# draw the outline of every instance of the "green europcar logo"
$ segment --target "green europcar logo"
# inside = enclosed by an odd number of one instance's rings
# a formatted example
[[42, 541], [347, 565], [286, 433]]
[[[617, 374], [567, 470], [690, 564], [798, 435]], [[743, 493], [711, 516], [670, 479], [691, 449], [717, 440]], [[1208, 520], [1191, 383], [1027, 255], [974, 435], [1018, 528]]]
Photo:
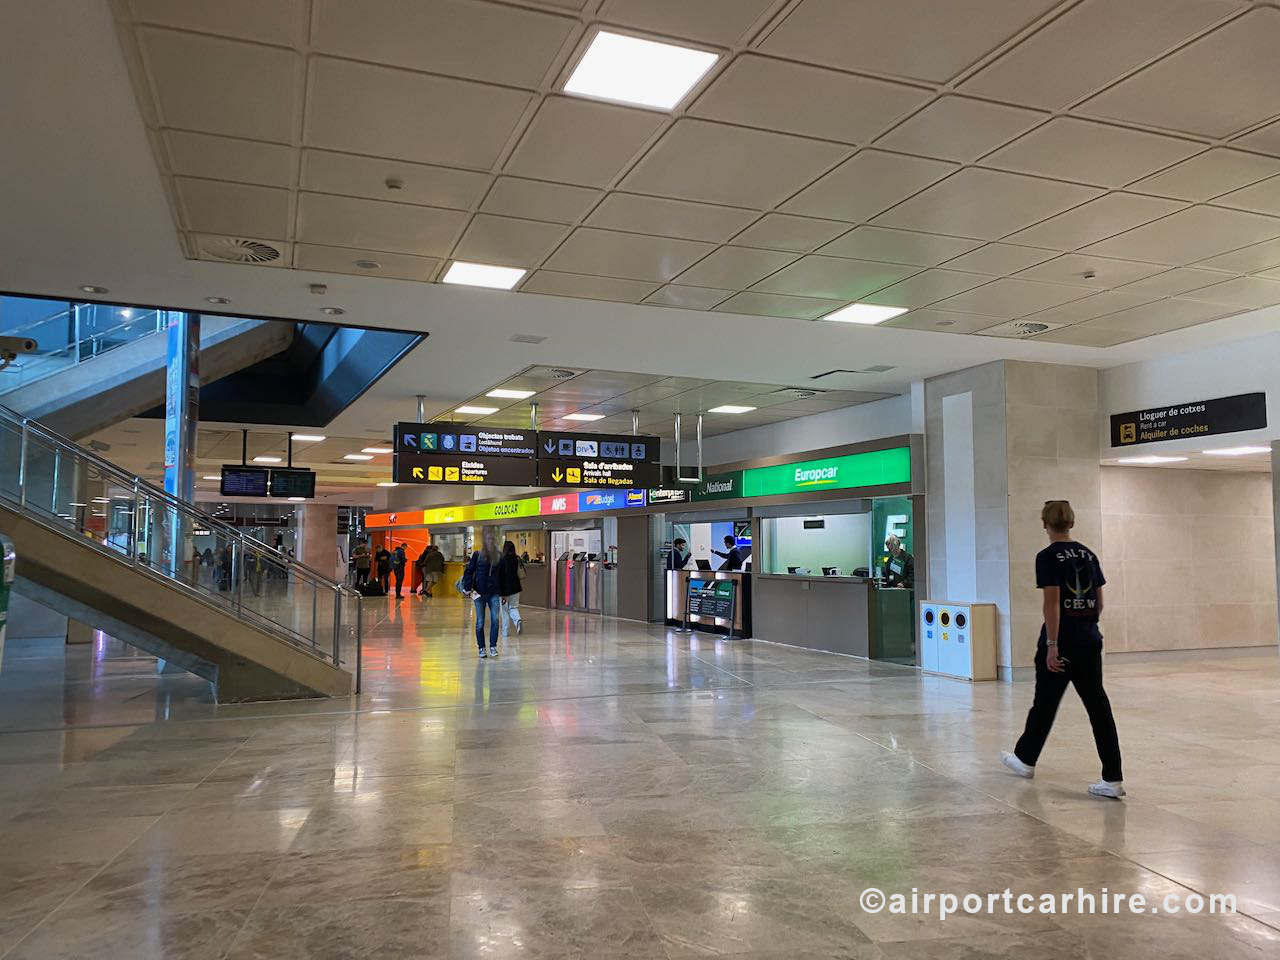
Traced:
[[742, 489], [744, 497], [765, 496], [805, 492], [821, 489], [854, 489], [909, 483], [911, 479], [910, 447], [897, 447], [837, 457], [748, 469], [744, 471]]
[[794, 482], [797, 487], [813, 487], [826, 485], [833, 486], [838, 484], [839, 470], [838, 465], [818, 468], [809, 469], [797, 467], [794, 471]]

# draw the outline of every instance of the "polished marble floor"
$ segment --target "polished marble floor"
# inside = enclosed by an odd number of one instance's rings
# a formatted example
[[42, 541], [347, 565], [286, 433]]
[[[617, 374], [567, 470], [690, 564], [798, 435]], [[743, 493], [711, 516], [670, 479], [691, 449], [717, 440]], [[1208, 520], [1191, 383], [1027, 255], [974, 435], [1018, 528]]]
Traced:
[[[215, 706], [203, 684], [107, 640], [69, 650], [56, 641], [10, 641], [0, 671], [0, 958], [688, 958], [727, 955], [743, 960], [841, 958], [1272, 958], [1280, 956], [1280, 669], [1275, 651], [1107, 664], [1132, 793], [1124, 803], [1089, 798], [1082, 789], [1098, 772], [1083, 711], [1069, 693], [1035, 781], [1015, 780], [997, 764], [998, 749], [1011, 743], [1029, 701], [1029, 685], [972, 685], [788, 647], [716, 640], [628, 622], [526, 609], [527, 630], [504, 640], [498, 661], [479, 661], [461, 601], [368, 601], [365, 694], [357, 701]], [[869, 885], [893, 892], [1068, 892], [1080, 887], [1149, 895], [1226, 892], [1237, 896], [1239, 916], [894, 916], [863, 911], [857, 897]]]

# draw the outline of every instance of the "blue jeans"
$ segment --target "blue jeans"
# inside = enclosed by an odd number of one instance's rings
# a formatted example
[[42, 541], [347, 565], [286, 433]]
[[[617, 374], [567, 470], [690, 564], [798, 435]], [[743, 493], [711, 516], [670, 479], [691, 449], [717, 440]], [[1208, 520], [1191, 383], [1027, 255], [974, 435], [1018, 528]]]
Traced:
[[477, 644], [479, 648], [483, 650], [485, 646], [484, 633], [485, 611], [489, 611], [490, 630], [489, 635], [489, 646], [497, 647], [499, 628], [501, 618], [500, 605], [501, 601], [499, 595], [495, 594], [487, 597], [478, 597], [473, 600], [475, 609], [475, 628]]

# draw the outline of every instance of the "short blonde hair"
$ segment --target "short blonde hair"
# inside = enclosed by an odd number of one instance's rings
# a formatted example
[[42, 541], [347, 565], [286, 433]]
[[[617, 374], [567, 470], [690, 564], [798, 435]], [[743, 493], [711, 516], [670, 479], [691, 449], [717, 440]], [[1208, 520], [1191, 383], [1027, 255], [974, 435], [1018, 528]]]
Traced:
[[1041, 515], [1042, 522], [1047, 527], [1057, 532], [1066, 532], [1073, 528], [1075, 521], [1074, 511], [1068, 500], [1049, 500], [1044, 503]]

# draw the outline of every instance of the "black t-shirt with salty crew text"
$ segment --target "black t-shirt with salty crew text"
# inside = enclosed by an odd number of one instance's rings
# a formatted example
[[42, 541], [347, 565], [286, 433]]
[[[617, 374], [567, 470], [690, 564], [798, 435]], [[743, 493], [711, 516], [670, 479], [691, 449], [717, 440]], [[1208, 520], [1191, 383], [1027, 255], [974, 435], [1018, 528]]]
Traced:
[[[1036, 556], [1036, 588], [1059, 587], [1060, 617], [1059, 642], [1097, 636], [1098, 608], [1098, 591], [1106, 582], [1096, 554], [1083, 544], [1073, 541], [1053, 542]], [[1045, 634], [1042, 629], [1041, 642], [1045, 642]]]

